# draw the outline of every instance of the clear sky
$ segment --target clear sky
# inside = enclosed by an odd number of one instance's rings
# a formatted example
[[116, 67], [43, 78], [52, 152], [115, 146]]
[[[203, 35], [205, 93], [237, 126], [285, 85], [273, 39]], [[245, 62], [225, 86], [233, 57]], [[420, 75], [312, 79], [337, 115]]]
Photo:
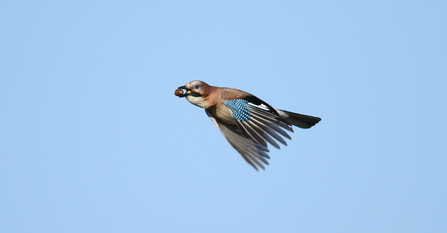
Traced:
[[[259, 232], [447, 232], [447, 95], [447, 1], [390, 1], [3, 1], [0, 8], [0, 232]], [[311, 130], [296, 129], [287, 145], [279, 150], [272, 148], [270, 164], [265, 171], [256, 172], [231, 147], [202, 110], [173, 95], [175, 88], [197, 78], [212, 85], [238, 88], [254, 94], [277, 108], [321, 117], [322, 121]]]

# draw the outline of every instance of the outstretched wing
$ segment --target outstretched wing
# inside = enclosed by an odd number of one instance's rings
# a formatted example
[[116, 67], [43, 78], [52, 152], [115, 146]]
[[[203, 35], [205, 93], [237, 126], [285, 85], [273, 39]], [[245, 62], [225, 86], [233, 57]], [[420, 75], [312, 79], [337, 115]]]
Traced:
[[267, 142], [276, 148], [281, 149], [277, 141], [284, 145], [287, 145], [286, 141], [281, 137], [292, 139], [284, 130], [294, 132], [290, 124], [284, 120], [276, 110], [268, 104], [254, 96], [250, 95], [240, 99], [223, 100], [224, 104], [227, 106], [235, 120], [236, 124], [246, 137], [267, 148]]
[[218, 121], [217, 119], [209, 110], [205, 110], [207, 114], [210, 118], [220, 130], [223, 135], [233, 148], [237, 150], [245, 160], [248, 163], [256, 169], [260, 168], [265, 169], [263, 164], [268, 164], [267, 158], [268, 159], [270, 158], [267, 153], [269, 151], [267, 147], [260, 144], [247, 137], [241, 130], [238, 126], [225, 123], [226, 122]]
[[291, 139], [285, 130], [293, 132], [291, 125], [285, 121], [275, 109], [263, 101], [254, 96], [250, 95], [239, 99], [223, 100], [224, 104], [228, 107], [237, 125], [227, 123], [218, 119], [212, 112], [205, 110], [207, 114], [210, 118], [220, 130], [223, 135], [233, 148], [237, 150], [246, 161], [257, 170], [260, 168], [265, 169], [263, 164], [268, 164], [268, 143], [279, 149], [280, 147], [278, 142], [286, 146], [287, 144], [283, 137]]

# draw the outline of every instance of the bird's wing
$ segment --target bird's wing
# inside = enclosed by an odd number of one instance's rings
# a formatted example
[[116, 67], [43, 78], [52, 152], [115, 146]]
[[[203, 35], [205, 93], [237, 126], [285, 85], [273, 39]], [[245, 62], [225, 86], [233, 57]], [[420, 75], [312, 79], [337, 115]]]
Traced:
[[228, 107], [239, 129], [246, 137], [267, 148], [267, 142], [278, 149], [280, 148], [277, 141], [284, 145], [287, 145], [286, 141], [281, 137], [291, 139], [289, 135], [283, 130], [287, 130], [293, 133], [293, 130], [290, 124], [284, 120], [276, 110], [268, 104], [253, 95], [250, 95], [243, 98], [237, 99], [223, 100], [224, 104]]
[[265, 169], [263, 163], [268, 165], [267, 159], [271, 158], [267, 154], [269, 151], [267, 147], [258, 143], [245, 135], [238, 126], [229, 124], [218, 120], [209, 110], [205, 110], [207, 114], [210, 118], [220, 130], [221, 132], [234, 149], [236, 149], [246, 161], [257, 170], [260, 168]]

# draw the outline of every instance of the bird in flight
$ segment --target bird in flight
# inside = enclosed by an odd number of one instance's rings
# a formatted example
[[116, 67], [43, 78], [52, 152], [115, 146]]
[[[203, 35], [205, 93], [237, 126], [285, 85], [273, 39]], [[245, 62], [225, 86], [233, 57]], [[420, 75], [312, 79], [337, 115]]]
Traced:
[[180, 98], [185, 97], [192, 104], [205, 109], [206, 114], [211, 119], [234, 149], [252, 166], [257, 170], [260, 168], [265, 169], [264, 164], [268, 165], [269, 154], [268, 143], [275, 148], [280, 149], [278, 142], [284, 145], [288, 145], [283, 138], [291, 139], [286, 131], [293, 132], [292, 125], [306, 129], [311, 127], [319, 122], [322, 118], [300, 114], [284, 110], [277, 109], [253, 95], [237, 89], [212, 86], [202, 81], [194, 80], [176, 89], [174, 94]]

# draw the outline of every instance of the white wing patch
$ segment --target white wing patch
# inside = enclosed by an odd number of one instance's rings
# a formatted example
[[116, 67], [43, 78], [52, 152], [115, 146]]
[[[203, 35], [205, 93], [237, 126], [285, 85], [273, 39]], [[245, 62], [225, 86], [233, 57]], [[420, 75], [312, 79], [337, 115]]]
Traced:
[[271, 110], [264, 104], [256, 105], [252, 103], [248, 102], [248, 106], [249, 104], [250, 106], [262, 109], [267, 111]]

